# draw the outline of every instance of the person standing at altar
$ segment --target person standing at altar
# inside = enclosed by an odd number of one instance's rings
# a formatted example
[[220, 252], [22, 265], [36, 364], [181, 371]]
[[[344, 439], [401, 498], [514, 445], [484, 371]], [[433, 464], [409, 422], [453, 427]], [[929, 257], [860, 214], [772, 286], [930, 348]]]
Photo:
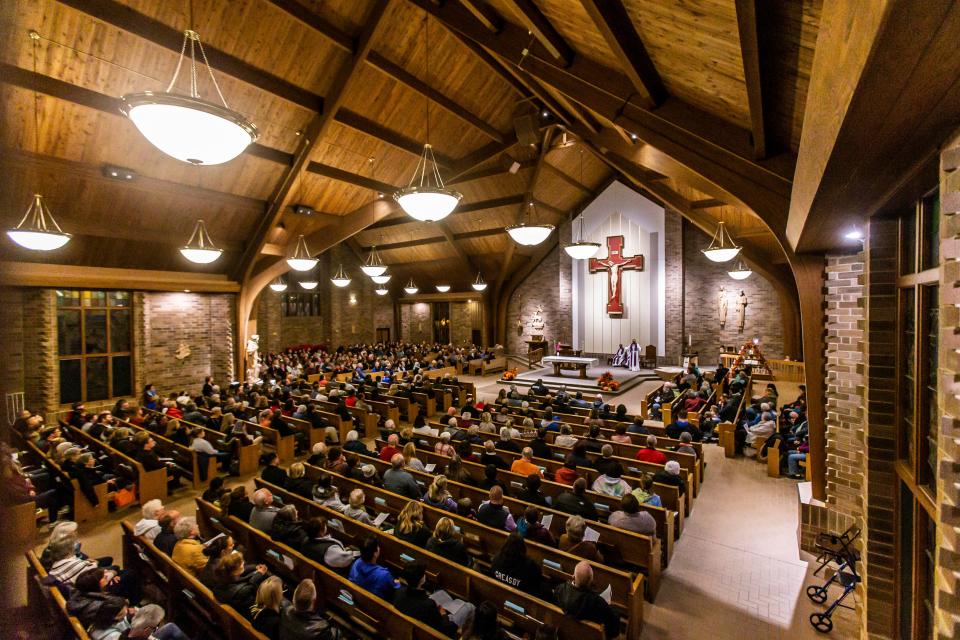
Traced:
[[630, 371], [640, 371], [640, 353], [639, 346], [634, 338], [634, 340], [632, 340], [627, 352], [627, 366]]
[[617, 367], [626, 367], [627, 354], [623, 344], [620, 344], [618, 350], [614, 356], [612, 360], [612, 366]]

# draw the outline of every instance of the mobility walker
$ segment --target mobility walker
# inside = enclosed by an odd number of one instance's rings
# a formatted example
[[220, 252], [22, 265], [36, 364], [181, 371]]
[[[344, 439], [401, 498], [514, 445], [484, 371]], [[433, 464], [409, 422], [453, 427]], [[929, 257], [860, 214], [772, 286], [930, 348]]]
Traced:
[[832, 615], [838, 607], [854, 609], [841, 603], [854, 590], [862, 578], [858, 574], [856, 564], [860, 557], [853, 544], [861, 534], [860, 528], [852, 526], [840, 535], [822, 533], [817, 537], [816, 548], [820, 552], [817, 560], [819, 564], [813, 575], [816, 575], [832, 563], [836, 565], [836, 569], [832, 576], [821, 586], [813, 585], [807, 587], [806, 594], [811, 601], [820, 604], [826, 602], [830, 585], [836, 583], [843, 587], [843, 592], [824, 612], [810, 614], [809, 621], [818, 632], [827, 633], [833, 629]]

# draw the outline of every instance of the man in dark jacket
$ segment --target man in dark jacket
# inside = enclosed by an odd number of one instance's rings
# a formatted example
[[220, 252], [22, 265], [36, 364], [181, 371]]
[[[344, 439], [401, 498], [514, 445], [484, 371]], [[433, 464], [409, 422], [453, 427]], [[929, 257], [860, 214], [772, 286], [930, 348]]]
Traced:
[[282, 610], [279, 626], [279, 636], [281, 640], [333, 640], [341, 637], [340, 630], [334, 626], [317, 611], [317, 593], [315, 585], [311, 579], [304, 579], [299, 584], [294, 592], [292, 603]]
[[559, 585], [554, 592], [557, 602], [564, 612], [577, 620], [595, 622], [603, 624], [606, 638], [617, 638], [620, 634], [620, 625], [619, 616], [605, 599], [593, 591], [592, 585], [593, 579], [593, 571], [588, 561], [581, 561], [575, 566], [573, 580]]
[[495, 446], [492, 440], [487, 440], [484, 444], [484, 451], [480, 457], [480, 464], [485, 466], [493, 464], [499, 469], [508, 469], [509, 465], [504, 461], [502, 457], [497, 454], [495, 450]]
[[546, 428], [542, 427], [538, 428], [536, 437], [532, 440], [529, 445], [533, 452], [533, 456], [536, 458], [548, 460], [553, 459], [552, 452], [546, 439]]
[[550, 505], [541, 490], [542, 481], [539, 474], [533, 473], [528, 476], [525, 480], [524, 488], [516, 495], [517, 499], [540, 506], [547, 507]]
[[586, 488], [587, 484], [585, 478], [578, 478], [574, 483], [571, 491], [566, 491], [557, 496], [553, 502], [553, 507], [557, 509], [573, 515], [579, 515], [585, 519], [590, 520], [597, 520], [598, 516], [595, 508], [592, 502], [586, 495]]
[[265, 455], [265, 461], [266, 465], [261, 474], [261, 478], [265, 481], [282, 488], [286, 488], [287, 474], [279, 466], [279, 458], [275, 452], [270, 452]]
[[423, 564], [415, 561], [407, 565], [403, 572], [403, 577], [406, 584], [398, 590], [393, 604], [400, 612], [424, 623], [441, 633], [451, 637], [456, 637], [458, 629], [456, 625], [444, 615], [436, 602], [432, 600], [423, 588], [426, 576], [426, 571]]

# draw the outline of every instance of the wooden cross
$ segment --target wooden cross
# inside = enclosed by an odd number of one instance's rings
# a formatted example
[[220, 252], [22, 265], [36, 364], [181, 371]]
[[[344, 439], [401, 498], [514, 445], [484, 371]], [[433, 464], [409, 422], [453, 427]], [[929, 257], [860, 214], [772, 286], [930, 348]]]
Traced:
[[624, 242], [624, 235], [607, 237], [606, 242], [608, 250], [608, 256], [604, 259], [590, 258], [589, 263], [589, 269], [591, 273], [606, 271], [608, 278], [608, 298], [606, 309], [609, 316], [621, 316], [623, 312], [623, 307], [621, 291], [622, 277], [621, 270], [644, 270], [644, 258], [641, 254], [625, 258], [622, 254]]

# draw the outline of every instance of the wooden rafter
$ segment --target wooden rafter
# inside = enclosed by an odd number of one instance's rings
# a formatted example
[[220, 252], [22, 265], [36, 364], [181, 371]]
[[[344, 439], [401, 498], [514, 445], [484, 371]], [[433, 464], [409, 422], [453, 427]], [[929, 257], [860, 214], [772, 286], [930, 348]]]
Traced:
[[389, 0], [378, 0], [374, 5], [358, 39], [355, 53], [339, 70], [332, 84], [329, 98], [324, 112], [316, 115], [310, 122], [302, 136], [292, 164], [286, 169], [275, 189], [267, 209], [247, 250], [244, 254], [237, 272], [241, 282], [246, 282], [250, 277], [257, 258], [270, 230], [276, 225], [283, 213], [288, 195], [296, 182], [296, 178], [307, 163], [316, 145], [332, 123], [359, 69], [370, 50], [373, 38], [382, 23], [382, 19], [389, 4]]
[[503, 22], [502, 16], [494, 9], [483, 0], [461, 0], [461, 3], [489, 30], [494, 33], [498, 32], [502, 28]]
[[[379, 250], [384, 251], [394, 250], [430, 244], [436, 244], [447, 242], [451, 237], [454, 241], [484, 237], [488, 237], [505, 234], [506, 232], [502, 226], [490, 229], [481, 229], [467, 232], [457, 233], [450, 233], [449, 239], [446, 234], [439, 236], [435, 236], [407, 241], [402, 241], [385, 244], [379, 244], [375, 245]], [[362, 247], [362, 251], [369, 251], [373, 245]]]
[[629, 15], [621, 2], [608, 0], [581, 0], [581, 3], [604, 38], [607, 44], [619, 61], [622, 68], [637, 91], [646, 93], [654, 106], [659, 106], [667, 99], [668, 93], [658, 72], [631, 20]]
[[562, 181], [580, 191], [586, 193], [592, 193], [591, 189], [549, 162], [546, 161], [543, 168], [561, 179]]
[[[455, 216], [480, 211], [515, 205], [525, 202], [525, 198], [524, 194], [519, 194], [500, 197], [461, 205], [450, 215]], [[379, 229], [408, 224], [420, 223], [404, 214], [398, 216], [382, 220], [370, 228], [375, 229]]]
[[399, 187], [364, 176], [343, 170], [339, 168], [324, 164], [311, 161], [307, 165], [306, 170], [311, 173], [382, 193], [389, 194], [395, 191]]
[[552, 56], [560, 60], [564, 66], [570, 65], [574, 58], [574, 51], [566, 41], [543, 14], [532, 0], [505, 0], [517, 13], [536, 37]]
[[726, 206], [727, 203], [717, 199], [706, 199], [698, 200], [690, 202], [690, 209], [698, 209], [713, 208], [717, 207]]
[[[337, 122], [355, 130], [385, 142], [397, 148], [419, 157], [423, 150], [423, 143], [396, 132], [375, 121], [347, 109], [341, 109], [335, 118]], [[439, 152], [434, 148], [434, 154], [438, 164], [442, 168], [449, 169], [455, 165], [456, 161]]]
[[760, 48], [758, 32], [757, 0], [735, 0], [741, 53], [751, 121], [751, 129], [755, 154], [755, 158], [765, 158], [768, 148], [767, 131], [765, 121], [764, 95], [762, 78]]
[[[452, 185], [459, 184], [510, 173], [510, 167], [497, 164], [462, 174], [452, 180], [447, 180], [445, 184]], [[533, 167], [535, 164], [535, 160], [525, 160], [521, 161], [516, 161], [518, 165], [517, 171], [519, 171]], [[510, 165], [514, 161], [510, 158]]]

